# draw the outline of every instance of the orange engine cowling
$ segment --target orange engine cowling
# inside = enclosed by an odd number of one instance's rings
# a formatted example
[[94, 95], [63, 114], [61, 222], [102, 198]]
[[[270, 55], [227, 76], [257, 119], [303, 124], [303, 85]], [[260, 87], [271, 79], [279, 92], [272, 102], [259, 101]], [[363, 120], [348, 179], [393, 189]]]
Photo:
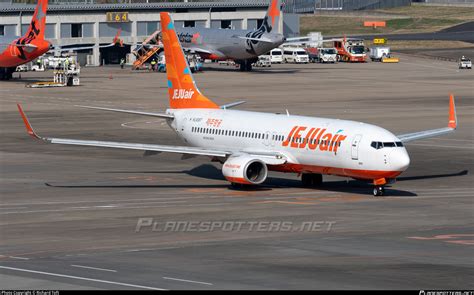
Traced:
[[268, 169], [266, 164], [262, 161], [251, 156], [245, 155], [235, 156], [229, 158], [223, 165], [222, 171], [225, 178], [229, 181], [233, 183], [256, 185], [263, 183], [266, 179], [268, 175]]

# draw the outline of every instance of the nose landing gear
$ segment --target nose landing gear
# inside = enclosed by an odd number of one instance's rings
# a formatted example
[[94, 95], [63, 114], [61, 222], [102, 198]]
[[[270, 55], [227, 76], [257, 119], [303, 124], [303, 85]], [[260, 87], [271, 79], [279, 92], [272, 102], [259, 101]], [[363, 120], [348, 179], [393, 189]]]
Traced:
[[385, 190], [383, 186], [375, 186], [373, 190], [373, 195], [376, 196], [383, 196], [385, 192]]
[[379, 178], [381, 179], [374, 179], [373, 182], [374, 186], [373, 193], [374, 196], [383, 196], [385, 192], [384, 186], [387, 182], [388, 181], [384, 178]]

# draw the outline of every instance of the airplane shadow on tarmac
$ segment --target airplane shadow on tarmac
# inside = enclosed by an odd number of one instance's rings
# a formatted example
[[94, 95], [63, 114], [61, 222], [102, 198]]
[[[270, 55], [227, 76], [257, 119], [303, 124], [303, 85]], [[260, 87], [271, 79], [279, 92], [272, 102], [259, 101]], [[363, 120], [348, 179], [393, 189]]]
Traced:
[[218, 68], [220, 67], [207, 67], [203, 69], [203, 72], [238, 72], [252, 74], [292, 74], [300, 72], [300, 70], [298, 69], [278, 69], [265, 68], [253, 69], [252, 71], [248, 72], [242, 72], [238, 69], [240, 68], [227, 67]]
[[14, 83], [31, 84], [41, 82], [50, 82], [54, 79], [51, 77], [50, 79], [42, 77], [40, 78], [29, 77], [25, 78], [14, 78], [7, 81], [3, 81], [3, 83]]
[[[228, 188], [232, 190], [261, 191], [269, 191], [280, 188], [302, 188], [300, 180], [274, 177], [268, 177], [264, 185], [258, 186], [252, 186], [244, 188], [235, 188], [226, 183], [224, 184], [128, 184], [117, 184], [115, 183], [105, 184], [90, 183], [66, 185], [47, 183], [44, 184], [50, 187], [71, 188]], [[103, 171], [98, 173], [115, 174], [186, 174], [195, 177], [226, 181], [220, 169], [210, 164], [202, 164], [190, 170], [171, 170], [149, 171]], [[336, 192], [367, 195], [371, 192], [373, 187], [371, 183], [362, 181], [349, 180], [325, 181], [322, 185], [312, 189], [320, 191]], [[439, 178], [463, 176], [468, 174], [468, 170], [464, 170], [459, 172], [442, 174], [411, 176], [398, 178], [397, 181], [413, 181], [425, 179], [434, 179]], [[391, 197], [417, 197], [416, 193], [396, 189], [388, 185], [386, 188], [386, 196]]]

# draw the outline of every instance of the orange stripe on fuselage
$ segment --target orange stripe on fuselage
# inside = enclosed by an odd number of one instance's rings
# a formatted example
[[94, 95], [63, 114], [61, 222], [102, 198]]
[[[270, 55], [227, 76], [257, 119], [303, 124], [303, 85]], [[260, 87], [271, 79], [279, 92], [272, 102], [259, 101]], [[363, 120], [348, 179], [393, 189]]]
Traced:
[[374, 170], [352, 169], [341, 168], [324, 166], [310, 165], [287, 163], [282, 165], [269, 165], [268, 169], [272, 171], [284, 172], [297, 173], [315, 173], [329, 175], [333, 175], [345, 177], [349, 177], [359, 179], [364, 179], [369, 180], [385, 178], [389, 179], [391, 178], [395, 178], [404, 171], [394, 171]]

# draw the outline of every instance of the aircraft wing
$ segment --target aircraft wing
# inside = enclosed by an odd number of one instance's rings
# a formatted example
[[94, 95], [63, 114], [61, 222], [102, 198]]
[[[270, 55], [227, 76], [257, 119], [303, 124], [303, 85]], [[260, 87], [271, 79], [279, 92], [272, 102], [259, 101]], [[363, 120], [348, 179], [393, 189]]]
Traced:
[[[195, 147], [183, 146], [158, 145], [154, 144], [131, 143], [125, 142], [100, 141], [92, 140], [83, 140], [47, 137], [41, 137], [34, 131], [29, 121], [20, 104], [17, 105], [17, 106], [29, 135], [36, 139], [42, 140], [48, 143], [69, 145], [86, 146], [112, 148], [135, 150], [139, 150], [144, 151], [146, 155], [163, 152], [176, 153], [185, 155], [218, 157], [225, 158], [235, 153], [234, 152], [221, 149], [211, 149]], [[284, 164], [286, 161], [286, 156], [276, 153], [258, 151], [252, 152], [243, 152], [252, 155], [270, 165], [275, 165]]]
[[205, 49], [200, 47], [192, 46], [190, 47], [182, 47], [183, 51], [188, 52], [200, 54], [205, 55], [213, 55], [222, 58], [226, 57], [225, 56], [222, 52], [214, 50]]
[[453, 132], [457, 129], [457, 119], [455, 106], [454, 99], [453, 95], [450, 95], [449, 108], [449, 116], [448, 127], [428, 130], [400, 135], [396, 136], [403, 142], [408, 142], [421, 139], [439, 136], [442, 135]]
[[[197, 53], [211, 54], [215, 54], [215, 52], [205, 49], [197, 47], [183, 47], [183, 50], [186, 51], [193, 51]], [[220, 55], [220, 54], [221, 53], [217, 54]]]
[[[123, 43], [121, 39], [119, 38], [121, 33], [121, 29], [120, 28], [114, 38], [112, 42], [106, 45], [99, 45], [98, 48], [103, 48], [112, 47], [116, 45], [118, 42], [123, 48]], [[52, 50], [49, 51], [57, 51], [61, 52], [68, 51], [74, 51], [81, 50], [92, 49], [96, 46], [79, 46], [77, 47], [52, 49]]]
[[119, 109], [96, 107], [89, 106], [75, 105], [78, 107], [92, 109], [107, 111], [116, 112], [126, 113], [140, 115], [146, 116], [157, 117], [168, 119], [173, 119], [174, 117], [173, 115], [161, 113], [144, 112], [140, 111], [136, 111]]

